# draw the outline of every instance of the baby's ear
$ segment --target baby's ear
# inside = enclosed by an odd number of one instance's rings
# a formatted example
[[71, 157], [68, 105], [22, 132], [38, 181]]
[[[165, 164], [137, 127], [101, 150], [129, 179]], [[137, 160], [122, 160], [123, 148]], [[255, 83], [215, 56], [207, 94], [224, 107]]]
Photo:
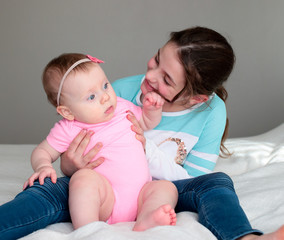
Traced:
[[59, 114], [64, 118], [71, 121], [74, 120], [74, 116], [69, 108], [66, 106], [60, 105], [62, 106], [58, 106], [56, 109]]

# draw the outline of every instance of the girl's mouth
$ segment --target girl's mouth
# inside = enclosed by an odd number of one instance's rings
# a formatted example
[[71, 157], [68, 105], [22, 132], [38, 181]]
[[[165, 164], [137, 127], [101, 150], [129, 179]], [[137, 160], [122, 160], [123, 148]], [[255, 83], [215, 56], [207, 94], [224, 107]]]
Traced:
[[156, 92], [154, 88], [150, 85], [147, 79], [144, 80], [146, 88], [149, 92], [153, 91]]
[[168, 102], [172, 102], [166, 98], [157, 90], [150, 85], [147, 79], [145, 79], [144, 82], [145, 82], [145, 86], [148, 92], [154, 92], [158, 94]]

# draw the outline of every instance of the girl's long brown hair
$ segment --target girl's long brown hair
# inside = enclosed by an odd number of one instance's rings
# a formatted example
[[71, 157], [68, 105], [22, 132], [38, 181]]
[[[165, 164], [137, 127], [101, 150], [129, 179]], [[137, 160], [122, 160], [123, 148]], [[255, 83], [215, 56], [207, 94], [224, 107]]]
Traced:
[[[226, 39], [226, 38], [214, 30], [203, 27], [196, 27], [177, 32], [172, 32], [169, 42], [176, 44], [178, 47], [178, 52], [180, 60], [184, 67], [185, 71], [186, 84], [183, 92], [189, 96], [195, 96], [193, 95], [203, 94], [208, 96], [215, 92], [225, 103], [227, 99], [228, 94], [223, 84], [228, 78], [232, 71], [235, 61], [235, 56], [232, 48]], [[229, 121], [227, 117], [225, 129], [221, 141], [221, 157], [231, 155], [224, 145], [224, 142], [228, 134], [228, 129]]]

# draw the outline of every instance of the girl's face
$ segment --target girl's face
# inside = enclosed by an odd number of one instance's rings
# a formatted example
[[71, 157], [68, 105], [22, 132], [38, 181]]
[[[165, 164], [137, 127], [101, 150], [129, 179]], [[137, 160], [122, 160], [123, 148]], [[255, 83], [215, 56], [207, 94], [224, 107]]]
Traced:
[[93, 124], [104, 122], [109, 120], [113, 117], [116, 106], [116, 95], [104, 72], [99, 64], [93, 63], [93, 66], [87, 71], [81, 71], [75, 72], [69, 76], [67, 78], [62, 90], [62, 102], [70, 111], [75, 120], [86, 123]]
[[[164, 46], [158, 50], [157, 54], [150, 59], [147, 65], [147, 71], [145, 79], [141, 85], [141, 90], [144, 96], [148, 92], [156, 92], [163, 97], [166, 101], [165, 105], [169, 104], [173, 105], [176, 103], [169, 103], [183, 89], [185, 85], [185, 78], [184, 69], [182, 65], [179, 60], [177, 52], [177, 46], [173, 43], [168, 43]], [[178, 98], [176, 102], [178, 102]]]

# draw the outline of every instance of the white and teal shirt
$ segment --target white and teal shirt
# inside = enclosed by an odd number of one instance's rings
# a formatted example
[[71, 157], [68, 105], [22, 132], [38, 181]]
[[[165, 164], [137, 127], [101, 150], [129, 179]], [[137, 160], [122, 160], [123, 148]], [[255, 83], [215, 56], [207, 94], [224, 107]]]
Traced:
[[[163, 112], [161, 121], [157, 127], [144, 133], [146, 138], [146, 153], [149, 164], [150, 171], [153, 178], [159, 179], [176, 180], [199, 176], [205, 174], [212, 172], [216, 164], [220, 149], [220, 145], [226, 122], [226, 110], [225, 103], [214, 93], [207, 102], [199, 104], [185, 110], [177, 112]], [[138, 75], [117, 80], [112, 85], [117, 95], [132, 102], [137, 105], [142, 106], [140, 99], [141, 94], [140, 85], [144, 78], [144, 75]]]

